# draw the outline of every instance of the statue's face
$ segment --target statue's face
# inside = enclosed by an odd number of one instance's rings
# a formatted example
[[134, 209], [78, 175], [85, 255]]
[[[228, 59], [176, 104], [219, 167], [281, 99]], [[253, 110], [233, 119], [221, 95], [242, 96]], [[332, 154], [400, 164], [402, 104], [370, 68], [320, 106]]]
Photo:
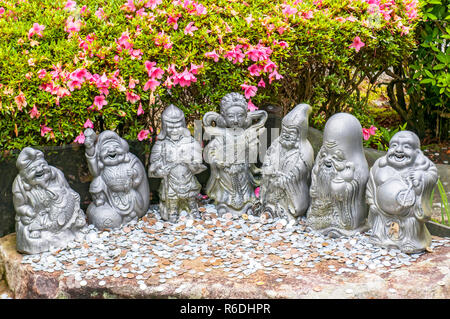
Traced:
[[281, 131], [280, 139], [280, 143], [284, 148], [291, 149], [295, 146], [299, 139], [298, 133], [296, 128], [288, 127], [283, 125]]
[[246, 111], [242, 108], [238, 106], [233, 106], [229, 108], [228, 108], [224, 114], [222, 114], [228, 127], [231, 128], [243, 128], [245, 124], [247, 115]]
[[100, 160], [107, 166], [111, 166], [116, 165], [122, 163], [125, 159], [126, 151], [118, 141], [114, 140], [110, 140], [103, 144], [103, 146], [100, 152]]
[[181, 121], [179, 122], [166, 122], [166, 129], [167, 135], [171, 140], [176, 141], [180, 140], [182, 137], [184, 128]]
[[338, 147], [334, 147], [330, 148], [325, 146], [323, 146], [320, 151], [319, 154], [320, 165], [322, 169], [328, 170], [341, 171], [345, 165], [345, 157], [343, 153]]
[[394, 136], [390, 142], [389, 149], [386, 156], [387, 163], [391, 166], [399, 169], [407, 167], [413, 165], [416, 159], [417, 155], [419, 151], [417, 144], [413, 138], [405, 134], [405, 135]]
[[45, 186], [51, 178], [51, 171], [50, 167], [47, 162], [43, 159], [39, 159], [31, 164], [23, 170], [24, 177], [28, 183], [32, 185], [36, 185]]

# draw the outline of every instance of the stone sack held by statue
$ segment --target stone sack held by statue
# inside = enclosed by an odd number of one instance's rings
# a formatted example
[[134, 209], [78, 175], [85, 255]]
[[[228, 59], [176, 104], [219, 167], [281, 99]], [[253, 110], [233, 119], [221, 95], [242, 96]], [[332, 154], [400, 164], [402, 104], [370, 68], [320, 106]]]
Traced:
[[229, 212], [235, 215], [240, 215], [247, 212], [257, 200], [254, 191], [259, 184], [255, 177], [259, 170], [256, 166], [258, 150], [258, 136], [265, 130], [264, 125], [268, 116], [266, 111], [257, 111], [247, 112], [248, 104], [244, 96], [238, 93], [229, 93], [222, 98], [220, 105], [220, 114], [213, 112], [206, 113], [203, 119], [206, 135], [213, 138], [204, 149], [204, 158], [211, 168], [211, 174], [206, 187], [206, 194], [214, 200], [220, 215]]
[[311, 228], [331, 237], [348, 236], [358, 232], [362, 233], [368, 229], [367, 222], [367, 216], [368, 210], [365, 201], [365, 191], [369, 173], [368, 166], [363, 150], [362, 139], [362, 128], [358, 120], [352, 115], [344, 113], [339, 113], [332, 116], [327, 122], [324, 129], [323, 144], [317, 155], [312, 172], [312, 178], [310, 191], [311, 203], [307, 213], [307, 223]]
[[308, 118], [312, 108], [306, 104], [299, 104], [283, 118], [280, 136], [273, 142], [267, 151], [264, 160], [262, 168], [262, 176], [260, 196], [263, 211], [267, 212], [273, 217], [278, 217], [294, 219], [305, 214], [310, 202], [309, 190], [311, 179], [311, 170], [314, 163], [314, 158], [313, 149], [310, 143], [307, 139], [308, 125]]
[[29, 254], [35, 254], [47, 251], [53, 248], [64, 248], [70, 242], [83, 239], [87, 231], [85, 214], [80, 208], [80, 195], [70, 188], [61, 170], [47, 164], [43, 152], [26, 146], [21, 152], [16, 162], [16, 166], [19, 172], [13, 183], [13, 202], [16, 213], [16, 232], [17, 250], [22, 253]]
[[203, 165], [202, 150], [200, 143], [193, 138], [186, 126], [184, 113], [173, 104], [166, 108], [162, 114], [162, 128], [152, 149], [150, 158], [149, 177], [163, 178], [159, 191], [160, 203], [160, 212], [162, 219], [176, 222], [181, 211], [185, 210], [190, 213], [192, 217], [200, 217], [197, 200], [201, 187], [195, 176], [205, 170], [207, 166]]
[[381, 246], [398, 248], [406, 253], [416, 253], [424, 250], [431, 245], [431, 236], [424, 223], [430, 219], [431, 209], [429, 204], [431, 193], [438, 179], [436, 166], [421, 152], [419, 138], [411, 131], [400, 131], [391, 138], [387, 154], [376, 161], [370, 171], [370, 178], [366, 190], [367, 202], [370, 206], [369, 217], [369, 223], [371, 227], [371, 241]]
[[90, 173], [94, 177], [89, 190], [92, 196], [93, 201], [89, 206], [87, 210], [88, 223], [95, 225], [99, 230], [117, 228], [141, 217], [145, 215], [149, 206], [149, 188], [148, 181], [144, 166], [138, 158], [133, 154], [129, 152], [129, 144], [116, 133], [111, 131], [104, 131], [97, 136], [93, 130], [89, 128], [85, 132], [85, 155], [87, 160]]

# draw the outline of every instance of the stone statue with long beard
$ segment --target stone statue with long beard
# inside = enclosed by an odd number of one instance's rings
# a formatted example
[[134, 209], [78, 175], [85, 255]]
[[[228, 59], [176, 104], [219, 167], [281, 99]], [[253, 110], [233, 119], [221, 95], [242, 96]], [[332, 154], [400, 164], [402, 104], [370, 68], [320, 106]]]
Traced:
[[358, 232], [363, 232], [367, 230], [367, 207], [364, 196], [369, 173], [368, 166], [364, 153], [362, 143], [362, 128], [358, 120], [352, 115], [344, 113], [339, 113], [332, 116], [327, 122], [324, 129], [323, 144], [317, 155], [312, 172], [312, 179], [310, 191], [311, 203], [307, 215], [307, 225], [323, 234], [333, 237], [348, 236]]
[[80, 195], [70, 188], [62, 172], [45, 161], [43, 152], [26, 146], [21, 152], [16, 163], [19, 173], [12, 184], [13, 202], [16, 213], [16, 247], [19, 252], [27, 254], [35, 254], [47, 251], [53, 248], [63, 248], [72, 241], [83, 239], [87, 232], [86, 217], [80, 206]]
[[372, 229], [371, 241], [381, 246], [398, 248], [406, 253], [416, 253], [424, 250], [431, 245], [431, 236], [424, 223], [430, 219], [431, 211], [429, 201], [431, 192], [437, 181], [438, 176], [436, 167], [429, 159], [425, 157], [420, 149], [420, 141], [416, 134], [409, 131], [400, 131], [391, 138], [388, 153], [376, 161], [370, 171], [370, 177], [367, 187], [367, 201], [370, 206], [369, 217], [369, 223]]

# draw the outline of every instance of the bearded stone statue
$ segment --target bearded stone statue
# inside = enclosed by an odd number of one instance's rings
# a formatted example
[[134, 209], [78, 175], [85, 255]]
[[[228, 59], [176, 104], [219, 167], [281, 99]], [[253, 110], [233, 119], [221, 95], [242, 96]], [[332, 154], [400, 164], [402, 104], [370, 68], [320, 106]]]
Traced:
[[370, 206], [369, 217], [369, 223], [371, 227], [371, 241], [381, 246], [398, 248], [406, 253], [414, 253], [424, 251], [431, 243], [431, 236], [424, 223], [429, 220], [431, 215], [430, 200], [431, 193], [438, 179], [436, 166], [421, 152], [419, 138], [411, 131], [400, 131], [391, 138], [387, 154], [376, 161], [370, 171], [370, 177], [367, 187], [367, 202]]
[[308, 125], [308, 118], [312, 108], [306, 104], [299, 104], [283, 118], [280, 136], [271, 144], [265, 156], [262, 168], [262, 176], [260, 199], [262, 205], [263, 211], [268, 212], [273, 217], [280, 217], [292, 220], [305, 214], [310, 202], [309, 189], [311, 181], [311, 170], [314, 163], [314, 156], [312, 147], [310, 143], [307, 139]]
[[26, 146], [21, 152], [16, 162], [16, 166], [19, 172], [13, 183], [13, 202], [16, 213], [15, 222], [16, 220], [17, 250], [22, 253], [29, 254], [35, 254], [47, 251], [53, 248], [64, 248], [69, 243], [75, 240], [82, 240], [87, 232], [86, 217], [80, 206], [80, 195], [70, 188], [61, 170], [47, 164], [43, 152]]
[[97, 136], [93, 130], [89, 128], [84, 133], [86, 137], [85, 144], [85, 154], [90, 172], [94, 178], [90, 185], [90, 192], [94, 201], [89, 206], [87, 210], [88, 222], [95, 225], [100, 230], [120, 227], [145, 215], [149, 206], [149, 190], [148, 179], [143, 164], [134, 154], [130, 153], [128, 143], [116, 133], [111, 131], [104, 131]]
[[366, 221], [368, 212], [365, 200], [365, 189], [369, 174], [368, 165], [363, 151], [362, 138], [362, 128], [358, 120], [352, 115], [344, 113], [339, 113], [332, 116], [327, 122], [324, 129], [323, 144], [317, 155], [312, 172], [312, 178], [310, 191], [311, 203], [307, 213], [307, 224], [312, 228], [326, 235], [333, 237], [348, 236], [358, 232], [362, 233], [368, 229]]
[[264, 125], [268, 115], [266, 111], [255, 111], [247, 112], [248, 104], [244, 96], [238, 93], [229, 93], [222, 98], [220, 106], [220, 114], [213, 112], [207, 112], [203, 118], [206, 136], [214, 136], [204, 150], [205, 161], [210, 164], [211, 174], [206, 187], [206, 192], [209, 197], [214, 199], [220, 215], [229, 212], [235, 215], [240, 215], [247, 212], [256, 201], [255, 190], [259, 183], [255, 177], [260, 171], [256, 166], [258, 150], [258, 137], [264, 129]]
[[200, 217], [197, 200], [201, 187], [195, 176], [205, 170], [206, 166], [202, 162], [202, 148], [199, 142], [194, 139], [186, 127], [184, 112], [172, 104], [166, 108], [162, 114], [162, 129], [151, 152], [149, 172], [149, 177], [163, 178], [159, 191], [160, 199], [160, 207], [161, 217], [172, 222], [176, 222], [181, 211], [186, 210], [194, 217]]

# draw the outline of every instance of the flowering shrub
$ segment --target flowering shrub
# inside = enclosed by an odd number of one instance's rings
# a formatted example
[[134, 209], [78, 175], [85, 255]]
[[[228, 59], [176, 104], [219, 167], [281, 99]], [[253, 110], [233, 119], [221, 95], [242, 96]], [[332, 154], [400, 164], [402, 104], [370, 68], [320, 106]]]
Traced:
[[171, 102], [185, 110], [189, 121], [211, 110], [217, 110], [220, 99], [228, 92], [240, 90], [248, 100], [250, 110], [267, 103], [282, 105], [286, 113], [295, 103], [310, 102], [317, 112], [333, 113], [339, 110], [364, 78], [374, 81], [383, 71], [409, 53], [414, 46], [413, 29], [419, 16], [417, 0], [294, 0], [277, 1], [257, 0], [124, 0], [116, 1], [72, 0], [10, 1], [0, 0], [0, 149], [21, 148], [26, 145], [84, 142], [83, 129], [93, 126], [96, 130], [113, 129], [127, 139], [147, 140], [156, 134], [161, 109]]

